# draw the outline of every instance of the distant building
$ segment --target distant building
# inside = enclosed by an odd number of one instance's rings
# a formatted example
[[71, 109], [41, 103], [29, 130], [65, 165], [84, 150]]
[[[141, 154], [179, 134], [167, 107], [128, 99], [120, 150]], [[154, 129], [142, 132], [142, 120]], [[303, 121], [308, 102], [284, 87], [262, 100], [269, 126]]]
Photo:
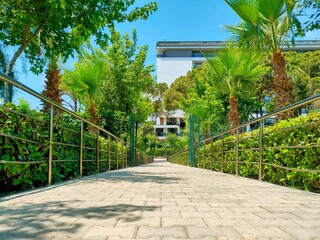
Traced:
[[[156, 46], [157, 58], [156, 57], [157, 71], [157, 79], [158, 83], [166, 83], [170, 86], [176, 79], [187, 74], [187, 72], [201, 65], [206, 60], [201, 52], [206, 51], [215, 52], [229, 45], [227, 41], [159, 41]], [[295, 41], [295, 46], [284, 46], [280, 48], [286, 51], [290, 50], [300, 52], [314, 51], [320, 49], [320, 41], [316, 40], [304, 40], [300, 41]], [[161, 124], [160, 119], [157, 119], [157, 124], [154, 128], [157, 135], [165, 135], [166, 131], [173, 131], [166, 127], [167, 125]], [[183, 118], [183, 112], [178, 110], [174, 117], [181, 119]], [[176, 128], [178, 133], [181, 128]], [[163, 120], [163, 124], [167, 121]]]
[[177, 110], [169, 116], [164, 116], [166, 115], [159, 116], [156, 120], [156, 124], [154, 127], [154, 131], [157, 138], [157, 139], [161, 140], [165, 138], [168, 133], [172, 134], [176, 134], [180, 137], [182, 135], [181, 130], [183, 130], [186, 126], [185, 122], [183, 118], [183, 113], [181, 110]]

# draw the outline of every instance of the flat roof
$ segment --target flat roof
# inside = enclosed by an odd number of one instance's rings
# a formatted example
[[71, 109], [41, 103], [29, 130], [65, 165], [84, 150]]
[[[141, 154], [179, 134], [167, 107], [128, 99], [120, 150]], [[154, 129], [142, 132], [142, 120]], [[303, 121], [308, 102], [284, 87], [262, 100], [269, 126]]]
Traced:
[[[158, 41], [156, 45], [157, 50], [158, 49], [220, 49], [228, 45], [228, 41]], [[292, 43], [288, 41], [288, 45], [283, 45], [281, 48], [285, 50], [293, 49], [300, 50], [315, 50], [320, 49], [320, 40], [296, 40], [294, 45], [292, 45]]]

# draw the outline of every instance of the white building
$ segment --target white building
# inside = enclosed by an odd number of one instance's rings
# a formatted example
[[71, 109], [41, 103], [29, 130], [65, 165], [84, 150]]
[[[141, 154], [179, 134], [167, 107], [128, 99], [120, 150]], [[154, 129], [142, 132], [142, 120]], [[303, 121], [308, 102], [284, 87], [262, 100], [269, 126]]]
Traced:
[[157, 138], [161, 140], [165, 138], [165, 136], [169, 133], [173, 134], [177, 134], [178, 136], [182, 136], [181, 130], [185, 128], [186, 124], [183, 118], [183, 111], [179, 110], [178, 110], [168, 116], [163, 115], [163, 116], [158, 117], [156, 120], [156, 124], [154, 127], [154, 131]]
[[[189, 71], [205, 62], [206, 60], [201, 53], [201, 51], [208, 51], [213, 52], [219, 50], [224, 47], [228, 45], [228, 42], [224, 41], [158, 41], [156, 47], [157, 57], [156, 61], [157, 67], [157, 75], [159, 83], [166, 83], [169, 85], [175, 81], [178, 77], [186, 75], [188, 71]], [[320, 41], [316, 40], [304, 40], [302, 41], [296, 41], [294, 46], [290, 47], [286, 46], [281, 47], [285, 51], [291, 50], [299, 52], [314, 51], [320, 49]]]
[[[166, 83], [170, 86], [176, 79], [187, 74], [187, 72], [199, 66], [206, 61], [201, 52], [206, 51], [214, 52], [219, 50], [228, 45], [228, 42], [224, 41], [158, 41], [156, 47], [157, 57], [156, 61], [157, 67], [157, 73], [158, 83]], [[296, 41], [294, 46], [290, 47], [286, 45], [281, 48], [285, 51], [291, 50], [299, 52], [314, 51], [320, 49], [320, 41], [316, 40], [305, 40], [301, 41]], [[163, 120], [161, 123], [159, 118], [157, 119], [157, 123], [155, 127], [155, 133], [165, 135], [165, 133], [173, 131], [169, 128], [177, 128], [177, 132], [181, 131], [176, 125], [172, 125], [172, 127], [168, 127], [168, 125], [162, 125], [167, 121]], [[183, 111], [177, 111], [174, 116], [181, 119], [183, 118]], [[164, 129], [162, 133], [160, 129]]]

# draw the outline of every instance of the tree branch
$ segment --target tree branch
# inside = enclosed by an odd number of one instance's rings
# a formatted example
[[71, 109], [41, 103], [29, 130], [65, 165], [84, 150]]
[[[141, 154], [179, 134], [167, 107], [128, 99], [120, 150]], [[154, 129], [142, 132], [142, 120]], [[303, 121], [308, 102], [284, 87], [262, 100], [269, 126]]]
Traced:
[[24, 31], [24, 38], [22, 42], [22, 44], [19, 48], [14, 54], [6, 70], [6, 74], [8, 75], [12, 72], [13, 68], [14, 65], [19, 57], [26, 48], [30, 42], [32, 42], [41, 30], [42, 26], [42, 24], [40, 24], [32, 35], [28, 38], [30, 27], [31, 26], [27, 25]]

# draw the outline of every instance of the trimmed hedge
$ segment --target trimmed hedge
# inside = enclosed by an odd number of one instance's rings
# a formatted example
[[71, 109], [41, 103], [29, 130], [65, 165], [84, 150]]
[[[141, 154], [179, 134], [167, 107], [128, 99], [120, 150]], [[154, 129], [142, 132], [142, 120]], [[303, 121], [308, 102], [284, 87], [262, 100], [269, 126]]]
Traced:
[[[49, 135], [48, 115], [28, 108], [24, 106], [17, 106], [14, 104], [10, 103], [3, 106], [11, 111], [0, 107], [0, 132], [9, 135], [29, 140], [27, 141], [4, 136], [0, 136], [0, 160], [9, 161], [21, 161], [28, 162], [45, 161], [45, 163], [27, 164], [0, 164], [0, 184], [1, 194], [15, 191], [24, 190], [40, 186], [46, 185], [48, 176], [48, 165]], [[79, 168], [80, 122], [71, 116], [63, 114], [54, 118], [54, 142], [59, 144], [53, 144], [53, 160], [70, 160], [70, 162], [53, 162], [52, 182], [55, 183], [75, 178], [79, 176]], [[88, 132], [84, 131], [83, 143], [84, 142], [83, 160], [96, 160], [96, 135]], [[122, 162], [122, 154], [126, 154], [127, 148], [122, 149], [121, 144], [110, 140], [111, 160], [110, 169], [116, 169], [116, 154], [118, 154], [119, 164], [119, 168], [126, 164]], [[104, 171], [108, 169], [108, 148], [109, 140], [99, 136], [99, 142], [100, 148], [105, 150], [100, 152], [100, 171]], [[89, 175], [97, 172], [96, 161], [90, 162], [83, 162], [83, 175]], [[12, 111], [20, 112], [21, 114], [13, 113]], [[65, 144], [73, 145], [67, 147]]]
[[[308, 173], [293, 171], [272, 166], [264, 165], [269, 164], [296, 169], [313, 170], [320, 170], [320, 113], [311, 113], [306, 116], [302, 116], [282, 121], [272, 126], [264, 128], [263, 143], [263, 172], [262, 176], [263, 180], [273, 183], [316, 192], [320, 192], [320, 173]], [[239, 175], [241, 176], [258, 179], [259, 171], [259, 137], [259, 129], [252, 132], [246, 132], [239, 135]], [[222, 144], [221, 140], [217, 140], [213, 144], [209, 144], [199, 149], [196, 155], [197, 165], [202, 168], [211, 169], [211, 163], [213, 170], [221, 171], [221, 160]], [[236, 153], [235, 136], [229, 136], [224, 138], [224, 172], [232, 174], [235, 174], [236, 164], [235, 165]], [[171, 162], [188, 165], [187, 159], [185, 153], [172, 158]], [[257, 149], [255, 150], [243, 150], [245, 149]], [[297, 145], [299, 148], [292, 148]], [[211, 147], [213, 151], [211, 154]]]

